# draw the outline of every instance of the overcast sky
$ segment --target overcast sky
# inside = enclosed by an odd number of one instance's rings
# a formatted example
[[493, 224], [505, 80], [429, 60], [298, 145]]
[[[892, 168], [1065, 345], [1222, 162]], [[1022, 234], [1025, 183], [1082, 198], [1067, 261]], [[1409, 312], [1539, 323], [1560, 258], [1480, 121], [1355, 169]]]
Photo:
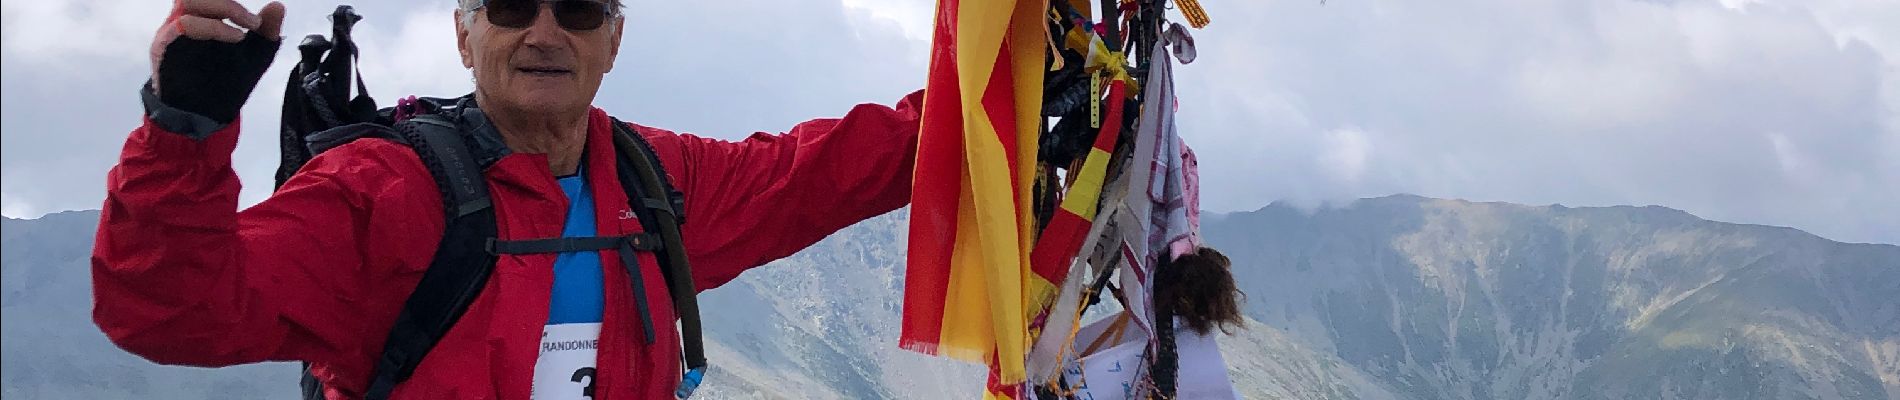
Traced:
[[[1181, 132], [1202, 158], [1204, 208], [1216, 212], [1252, 210], [1281, 199], [1308, 206], [1395, 193], [1541, 205], [1664, 205], [1722, 221], [1790, 226], [1842, 241], [1900, 243], [1900, 22], [1900, 0], [1488, 0], [1202, 0], [1214, 23], [1196, 32], [1200, 59], [1178, 68]], [[923, 83], [933, 2], [916, 0], [749, 0], [717, 2], [630, 0], [627, 40], [596, 104], [624, 118], [676, 130], [735, 139], [755, 131], [781, 131], [805, 119], [840, 115], [855, 103], [892, 101]], [[0, 211], [13, 218], [100, 207], [104, 175], [140, 114], [135, 90], [147, 75], [146, 46], [170, 2], [153, 0], [5, 1], [3, 47]], [[450, 0], [361, 2], [360, 44], [372, 94], [386, 102], [407, 94], [451, 96], [469, 92], [471, 83], [455, 54]], [[267, 194], [275, 164], [276, 120], [290, 51], [284, 51], [243, 114], [249, 123], [236, 156], [248, 206]], [[325, 32], [332, 1], [290, 1], [286, 36]]]

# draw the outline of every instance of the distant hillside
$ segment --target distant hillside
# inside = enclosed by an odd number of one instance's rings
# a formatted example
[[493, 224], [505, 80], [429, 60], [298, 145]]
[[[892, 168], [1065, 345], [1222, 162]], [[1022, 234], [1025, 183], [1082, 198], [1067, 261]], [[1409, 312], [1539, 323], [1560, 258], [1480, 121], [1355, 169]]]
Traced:
[[[1794, 229], [1713, 222], [1663, 207], [1565, 208], [1392, 196], [1310, 211], [1281, 205], [1226, 216], [1203, 226], [1209, 242], [1235, 257], [1236, 275], [1249, 295], [1246, 314], [1303, 347], [1294, 354], [1317, 354], [1319, 364], [1338, 363], [1339, 378], [1311, 379], [1306, 376], [1275, 376], [1256, 394], [1279, 393], [1300, 398], [1515, 399], [1900, 399], [1900, 246], [1835, 243]], [[1361, 388], [1358, 379], [1369, 379], [1377, 389], [1326, 392], [1285, 390], [1304, 386]]]
[[[1234, 257], [1252, 328], [1221, 339], [1233, 378], [1244, 394], [1257, 399], [1900, 399], [1900, 246], [1835, 243], [1794, 229], [1713, 222], [1662, 207], [1564, 208], [1391, 196], [1311, 211], [1275, 204], [1257, 211], [1208, 216], [1203, 223], [1208, 242]], [[906, 214], [901, 210], [846, 229], [797, 255], [751, 272], [702, 296], [715, 371], [702, 391], [706, 398], [826, 398], [967, 399], [979, 397], [981, 368], [896, 349]], [[155, 366], [113, 348], [91, 324], [87, 258], [97, 212], [78, 212], [4, 223], [4, 326], [0, 394], [7, 398], [295, 399], [295, 366], [279, 364], [216, 370]]]

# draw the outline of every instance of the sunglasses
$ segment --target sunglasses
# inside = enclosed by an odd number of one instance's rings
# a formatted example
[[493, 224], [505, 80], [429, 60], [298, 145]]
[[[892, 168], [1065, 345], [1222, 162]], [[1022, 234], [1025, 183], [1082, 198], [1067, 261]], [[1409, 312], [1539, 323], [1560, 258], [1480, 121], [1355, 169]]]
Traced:
[[587, 31], [599, 28], [614, 12], [611, 5], [601, 0], [477, 0], [472, 9], [480, 9], [486, 7], [488, 20], [494, 25], [510, 28], [525, 28], [533, 24], [542, 9], [541, 3], [551, 3], [556, 22], [565, 29], [575, 31]]

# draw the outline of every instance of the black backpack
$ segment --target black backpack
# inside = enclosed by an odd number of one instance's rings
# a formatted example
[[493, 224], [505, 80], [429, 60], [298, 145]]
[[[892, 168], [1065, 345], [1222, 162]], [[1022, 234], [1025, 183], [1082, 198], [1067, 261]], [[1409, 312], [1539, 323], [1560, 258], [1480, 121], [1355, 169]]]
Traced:
[[[376, 363], [364, 398], [371, 400], [386, 400], [396, 385], [408, 379], [429, 351], [446, 334], [484, 287], [499, 255], [616, 249], [630, 275], [646, 342], [652, 343], [656, 324], [649, 310], [635, 251], [656, 252], [680, 325], [685, 369], [675, 395], [686, 399], [698, 386], [706, 369], [696, 293], [678, 228], [684, 221], [682, 200], [644, 139], [621, 121], [614, 120], [618, 178], [646, 233], [615, 237], [559, 238], [513, 241], [497, 241], [495, 215], [482, 172], [501, 155], [497, 145], [484, 146], [475, 130], [492, 129], [471, 95], [453, 99], [410, 97], [391, 107], [378, 109], [359, 75], [353, 79], [357, 95], [350, 97], [352, 74], [358, 53], [349, 31], [361, 17], [345, 4], [331, 14], [332, 36], [308, 35], [298, 47], [302, 58], [290, 74], [283, 103], [280, 160], [275, 183], [279, 187], [316, 155], [359, 138], [378, 137], [403, 143], [414, 149], [436, 181], [444, 203], [445, 231], [428, 269], [405, 303]], [[301, 389], [305, 399], [323, 399], [323, 389], [305, 363]]]

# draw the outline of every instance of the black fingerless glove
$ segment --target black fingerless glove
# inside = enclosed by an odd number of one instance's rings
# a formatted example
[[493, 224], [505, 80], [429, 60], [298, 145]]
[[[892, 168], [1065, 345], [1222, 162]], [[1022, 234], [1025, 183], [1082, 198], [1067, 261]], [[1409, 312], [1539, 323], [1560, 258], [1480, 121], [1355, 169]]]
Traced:
[[201, 139], [236, 120], [240, 110], [272, 62], [282, 40], [267, 38], [251, 31], [237, 43], [179, 37], [166, 47], [157, 70], [158, 91], [155, 97], [149, 83], [144, 90], [144, 101], [147, 114], [162, 129]]

